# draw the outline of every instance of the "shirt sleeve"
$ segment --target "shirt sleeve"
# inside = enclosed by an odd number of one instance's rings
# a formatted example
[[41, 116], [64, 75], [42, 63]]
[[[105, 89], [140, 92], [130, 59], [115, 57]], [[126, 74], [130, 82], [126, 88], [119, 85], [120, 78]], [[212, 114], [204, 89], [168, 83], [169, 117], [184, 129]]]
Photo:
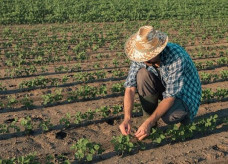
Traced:
[[178, 58], [172, 62], [171, 63], [168, 68], [167, 71], [166, 89], [163, 93], [163, 98], [174, 97], [181, 97], [181, 93], [183, 89], [184, 83], [184, 71], [186, 63], [184, 58]]
[[140, 67], [139, 63], [138, 65], [137, 62], [132, 62], [130, 68], [129, 73], [128, 71], [128, 76], [124, 84], [124, 86], [125, 88], [130, 87], [137, 87], [137, 83], [136, 78], [137, 72], [139, 71]]

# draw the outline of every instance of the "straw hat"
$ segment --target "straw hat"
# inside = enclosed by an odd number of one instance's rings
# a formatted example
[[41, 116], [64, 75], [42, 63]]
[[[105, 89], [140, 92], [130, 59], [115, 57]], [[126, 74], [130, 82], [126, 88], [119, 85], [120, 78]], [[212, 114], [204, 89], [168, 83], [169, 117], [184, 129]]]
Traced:
[[140, 62], [144, 62], [150, 60], [159, 54], [166, 46], [168, 41], [168, 37], [166, 34], [156, 30], [154, 30], [152, 26], [144, 26], [140, 28], [138, 32], [134, 34], [126, 41], [125, 46], [125, 52], [129, 59], [133, 61]]

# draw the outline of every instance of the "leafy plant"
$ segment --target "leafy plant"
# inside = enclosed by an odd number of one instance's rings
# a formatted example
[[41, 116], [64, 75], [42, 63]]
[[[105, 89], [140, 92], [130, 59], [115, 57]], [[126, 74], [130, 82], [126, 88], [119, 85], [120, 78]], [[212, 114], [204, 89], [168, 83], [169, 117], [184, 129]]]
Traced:
[[113, 136], [113, 139], [111, 141], [113, 145], [114, 143], [114, 148], [116, 152], [120, 155], [125, 155], [123, 154], [128, 153], [132, 152], [135, 147], [133, 143], [130, 141], [130, 137], [129, 135], [125, 136], [121, 134], [120, 136]]
[[14, 105], [18, 103], [18, 102], [15, 97], [11, 96], [7, 96], [8, 101], [7, 106], [9, 108], [13, 106], [11, 105]]
[[60, 124], [66, 126], [64, 127], [69, 127], [71, 123], [70, 119], [71, 121], [71, 116], [68, 112], [66, 115], [66, 116], [60, 119]]
[[25, 128], [25, 132], [28, 134], [32, 132], [33, 130], [33, 125], [34, 127], [32, 120], [28, 115], [26, 118], [22, 118], [21, 122], [20, 120], [21, 125]]
[[151, 142], [157, 143], [161, 143], [163, 139], [164, 141], [165, 137], [162, 131], [158, 129], [153, 128], [150, 130], [152, 130], [148, 138], [149, 138], [153, 141]]
[[62, 93], [62, 89], [58, 89], [60, 90], [56, 90], [55, 93], [55, 94], [50, 93], [45, 95], [42, 95], [43, 101], [43, 103], [44, 105], [51, 104], [55, 103], [61, 100], [62, 100], [63, 96]]
[[34, 105], [33, 106], [33, 101], [31, 98], [30, 100], [27, 94], [26, 94], [24, 98], [20, 101], [25, 107], [27, 109], [31, 109]]
[[111, 89], [113, 93], [119, 93], [117, 92], [123, 93], [124, 92], [124, 88], [123, 83], [117, 83], [113, 84]]
[[49, 117], [49, 119], [45, 121], [43, 119], [40, 123], [39, 126], [42, 130], [46, 132], [47, 131], [52, 127], [53, 127], [53, 124], [51, 124], [50, 119]]
[[92, 161], [94, 156], [95, 155], [100, 154], [104, 151], [101, 147], [101, 145], [94, 142], [90, 142], [89, 140], [85, 138], [82, 138], [78, 140], [77, 143], [72, 145], [71, 148], [72, 149], [75, 151], [75, 158], [79, 161]]
[[110, 113], [111, 113], [109, 108], [106, 106], [102, 107], [101, 107], [97, 109], [96, 108], [96, 112], [100, 113], [101, 116], [105, 118], [108, 117]]

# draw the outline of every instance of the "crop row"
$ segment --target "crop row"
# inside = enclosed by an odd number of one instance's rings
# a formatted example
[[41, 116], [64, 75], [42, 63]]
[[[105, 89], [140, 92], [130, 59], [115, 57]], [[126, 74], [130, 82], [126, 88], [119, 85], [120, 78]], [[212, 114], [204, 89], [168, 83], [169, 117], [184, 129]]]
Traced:
[[[45, 39], [40, 39], [36, 37], [28, 38], [30, 44], [26, 44], [22, 39], [24, 37], [17, 36], [1, 43], [1, 46], [4, 51], [5, 60], [13, 59], [17, 60], [18, 56], [21, 59], [30, 59], [37, 60], [40, 58], [49, 58], [50, 61], [56, 58], [60, 60], [61, 56], [65, 60], [67, 54], [71, 54], [72, 61], [77, 59], [77, 53], [93, 52], [98, 52], [104, 49], [109, 50], [122, 50], [125, 40], [129, 36], [123, 37], [123, 32], [118, 31], [115, 33], [112, 31], [104, 36], [104, 34], [99, 32], [97, 35], [94, 31], [88, 34], [78, 33], [71, 34], [70, 36], [65, 35], [61, 38], [59, 38], [55, 35], [49, 36], [47, 34]], [[185, 46], [186, 39], [189, 36], [184, 36], [184, 38], [177, 36], [178, 41], [175, 40], [175, 36], [172, 41], [178, 43]], [[21, 39], [14, 43], [14, 40], [19, 37]], [[221, 36], [220, 38], [226, 34], [221, 34]], [[190, 39], [191, 41], [196, 39]], [[30, 40], [35, 38], [35, 40]], [[75, 58], [76, 55], [76, 59]]]
[[[110, 86], [110, 88], [103, 84], [98, 87], [99, 86], [95, 86], [85, 85], [80, 87], [72, 91], [68, 91], [63, 94], [61, 89], [57, 89], [53, 92], [45, 94], [40, 97], [43, 100], [41, 100], [39, 105], [44, 106], [51, 106], [59, 104], [63, 104], [75, 102], [83, 100], [87, 100], [94, 99], [100, 97], [111, 96], [111, 95], [115, 96], [117, 94], [123, 94], [124, 90], [123, 84], [122, 82], [120, 83], [115, 83]], [[14, 106], [20, 106], [20, 108], [31, 109], [39, 107], [33, 104], [33, 99], [26, 94], [23, 98], [19, 99], [11, 95], [8, 95], [6, 99], [4, 99], [0, 102], [0, 106], [2, 109], [6, 108], [13, 109]], [[222, 100], [228, 96], [228, 89], [219, 88], [215, 91], [213, 92], [211, 88], [207, 88], [202, 91], [202, 100], [201, 98], [202, 103], [208, 102], [216, 100]]]
[[53, 38], [57, 38], [60, 36], [65, 36], [68, 40], [67, 36], [72, 36], [68, 33], [74, 34], [78, 34], [76, 38], [81, 38], [81, 36], [87, 36], [91, 34], [91, 33], [98, 34], [104, 33], [106, 35], [124, 33], [129, 35], [137, 29], [137, 28], [146, 24], [153, 24], [154, 27], [163, 31], [175, 31], [182, 37], [188, 34], [192, 40], [192, 37], [197, 37], [201, 36], [207, 38], [211, 36], [215, 36], [219, 39], [223, 33], [224, 35], [227, 31], [227, 28], [224, 26], [228, 19], [224, 17], [223, 19], [210, 19], [200, 20], [202, 19], [184, 20], [170, 19], [165, 21], [165, 27], [164, 25], [164, 21], [160, 20], [146, 21], [141, 20], [139, 21], [128, 21], [109, 23], [82, 23], [84, 22], [69, 24], [54, 24], [38, 26], [29, 26], [22, 28], [19, 26], [4, 26], [0, 29], [3, 39], [7, 39], [13, 41], [13, 40], [18, 41], [23, 41], [23, 39], [28, 42], [32, 41], [36, 41], [36, 39], [41, 40], [47, 36], [53, 36]]
[[[21, 82], [17, 84], [19, 85], [15, 87], [17, 88], [22, 90], [20, 91], [27, 91], [33, 89], [51, 87], [66, 86], [93, 82], [98, 80], [102, 80], [103, 81], [108, 78], [108, 79], [115, 78], [122, 79], [126, 78], [128, 72], [122, 69], [114, 69], [112, 70], [104, 71], [104, 70], [92, 72], [80, 72], [69, 75], [65, 75], [61, 78], [51, 78], [43, 76], [40, 76], [30, 80], [24, 80]], [[201, 83], [204, 84], [212, 82], [224, 81], [228, 79], [228, 72], [227, 70], [223, 70], [216, 74], [202, 72], [200, 75]], [[0, 84], [0, 94], [2, 90], [4, 94], [5, 93], [7, 92], [7, 86], [4, 86], [1, 82]]]
[[[6, 73], [4, 73], [2, 78], [9, 78], [19, 77], [32, 76], [40, 74], [44, 74], [63, 73], [71, 72], [86, 71], [91, 71], [95, 69], [99, 69], [104, 68], [102, 69], [110, 68], [125, 67], [129, 66], [130, 62], [130, 60], [126, 58], [122, 59], [124, 58], [122, 53], [118, 53], [116, 57], [110, 61], [106, 59], [104, 63], [98, 62], [94, 62], [90, 64], [84, 65], [82, 64], [84, 63], [78, 63], [73, 65], [69, 65], [63, 66], [64, 65], [56, 66], [53, 68], [52, 72], [47, 68], [47, 64], [38, 68], [37, 67], [33, 65], [27, 66], [21, 65], [23, 62], [18, 66], [14, 68], [7, 68], [3, 71]], [[228, 58], [226, 57], [221, 57], [217, 59], [212, 61], [200, 62], [194, 62], [198, 70], [213, 69], [214, 67], [226, 65], [228, 64]], [[99, 59], [103, 58], [103, 56], [97, 56], [98, 60]]]
[[[64, 59], [65, 54], [74, 54], [80, 52], [91, 52], [91, 50], [96, 53], [99, 48], [105, 47], [110, 50], [122, 50], [126, 38], [131, 34], [136, 31], [139, 26], [146, 23], [138, 23], [140, 25], [134, 28], [127, 28], [133, 30], [127, 34], [125, 29], [123, 32], [123, 24], [113, 26], [108, 33], [104, 34], [102, 29], [96, 28], [89, 32], [83, 31], [76, 29], [79, 27], [72, 26], [74, 27], [67, 28], [60, 32], [60, 36], [57, 32], [50, 34], [52, 27], [43, 34], [35, 35], [29, 34], [29, 32], [37, 31], [36, 29], [28, 30], [24, 30], [21, 35], [19, 34], [14, 34], [11, 29], [5, 28], [3, 31], [3, 38], [7, 37], [8, 39], [1, 42], [1, 46], [4, 50], [4, 56], [7, 58], [13, 58], [16, 60], [18, 56], [23, 59], [27, 58], [31, 59], [32, 58], [38, 60], [38, 58], [50, 58], [53, 56], [56, 58], [60, 58], [61, 55]], [[189, 27], [186, 27], [186, 29], [180, 29], [180, 34], [176, 37], [172, 37], [172, 32], [170, 32], [170, 38], [174, 38], [171, 41], [184, 45], [194, 40], [199, 40], [198, 36], [195, 36], [192, 31], [188, 31]], [[211, 41], [214, 38], [209, 35], [218, 35], [215, 39], [220, 40], [226, 35], [227, 31], [224, 27], [224, 30], [220, 32], [220, 30], [215, 28], [214, 32], [212, 31], [206, 33], [208, 33], [204, 38], [210, 38]], [[203, 33], [198, 35], [200, 36], [205, 35], [205, 31], [200, 31]], [[119, 26], [119, 28], [117, 31], [114, 27]], [[218, 29], [224, 26], [218, 26]], [[43, 36], [40, 39], [39, 35]], [[167, 29], [163, 31], [168, 31], [168, 27]], [[190, 40], [186, 40], [187, 37]], [[115, 30], [112, 30], [113, 27]]]
[[211, 69], [212, 69], [218, 66], [226, 66], [228, 63], [228, 57], [220, 57], [219, 59], [213, 60], [209, 60], [205, 62], [194, 62], [195, 65], [198, 71], [200, 70]]
[[200, 79], [202, 84], [206, 84], [212, 82], [227, 81], [228, 79], [228, 70], [223, 70], [218, 73], [213, 73], [215, 74], [211, 73], [201, 72], [200, 75]]
[[[198, 120], [187, 125], [182, 125], [178, 126], [178, 124], [170, 125], [164, 130], [157, 128], [152, 128], [149, 136], [147, 138], [152, 141], [149, 145], [153, 145], [153, 144], [157, 145], [161, 144], [165, 141], [167, 142], [184, 141], [191, 138], [195, 135], [204, 135], [209, 133], [217, 128], [216, 126], [222, 123], [223, 125], [228, 126], [228, 120], [226, 117], [218, 120], [218, 115], [214, 115], [209, 117]], [[105, 151], [102, 145], [96, 142], [92, 142], [86, 138], [81, 138], [69, 148], [74, 152], [75, 162], [86, 162], [93, 161], [96, 157], [101, 155]], [[126, 136], [121, 135], [119, 136], [114, 136], [110, 142], [113, 146], [116, 155], [124, 155], [129, 154], [133, 152], [135, 153], [141, 150], [145, 150], [147, 146], [148, 147], [148, 142], [139, 141], [135, 141], [134, 137], [130, 135]], [[30, 155], [14, 158], [4, 159], [0, 159], [0, 162], [5, 163], [16, 163], [14, 162], [21, 163], [31, 163], [35, 162], [38, 163], [39, 159], [36, 153], [28, 154]], [[46, 155], [46, 164], [54, 161], [55, 157], [51, 155]], [[62, 163], [66, 164], [70, 163], [69, 157], [62, 156]]]
[[[54, 48], [50, 47], [49, 48], [46, 53], [44, 50], [39, 50], [39, 48], [37, 48], [37, 52], [26, 51], [22, 52], [17, 52], [16, 54], [11, 52], [7, 52], [3, 53], [8, 57], [4, 59], [2, 59], [3, 63], [3, 66], [7, 66], [10, 67], [14, 66], [31, 65], [39, 65], [41, 66], [49, 64], [58, 63], [68, 63], [77, 61], [82, 62], [86, 62], [91, 59], [95, 60], [104, 61], [111, 58], [112, 59], [115, 57], [115, 53], [110, 55], [108, 52], [104, 54], [98, 52], [96, 55], [92, 55], [91, 53], [86, 50], [78, 50], [76, 47], [80, 47], [80, 49], [82, 49], [82, 47], [79, 43], [78, 45], [73, 48], [70, 50], [67, 48], [66, 52], [56, 52], [52, 50]], [[208, 53], [206, 52], [199, 52], [196, 54], [191, 55], [193, 59], [202, 59], [210, 57], [216, 57], [227, 56], [227, 52], [221, 50], [217, 53], [213, 52]], [[39, 55], [35, 57], [30, 59], [27, 58], [22, 56], [26, 54], [30, 54], [28, 55], [34, 54]], [[125, 57], [124, 53], [119, 51], [116, 55], [118, 56]], [[114, 49], [110, 46], [108, 46], [105, 51], [111, 51]], [[118, 43], [117, 47], [122, 47], [120, 50], [122, 52], [124, 43], [120, 45]], [[46, 57], [45, 54], [49, 54]]]
[[[103, 106], [94, 110], [89, 109], [89, 110], [83, 113], [81, 112], [77, 112], [73, 115], [72, 115], [68, 113], [64, 116], [58, 121], [61, 126], [62, 124], [61, 128], [57, 128], [60, 130], [83, 124], [84, 125], [90, 121], [101, 120], [99, 121], [104, 122], [107, 120], [111, 118], [115, 119], [115, 117], [119, 116], [123, 110], [123, 109], [122, 105], [117, 105], [113, 106]], [[28, 116], [27, 117], [18, 119], [19, 118], [17, 118], [10, 119], [11, 124], [7, 123], [0, 124], [0, 134], [19, 132], [24, 131], [25, 134], [30, 134], [34, 132], [34, 131], [38, 131], [41, 130], [42, 132], [46, 132], [52, 130], [53, 130], [58, 126], [53, 126], [52, 121], [50, 118], [46, 120], [40, 120], [37, 124], [37, 120], [34, 121], [34, 119]], [[140, 109], [140, 108], [139, 104], [135, 104], [134, 107], [133, 115], [139, 113]]]
[[[40, 102], [42, 103], [39, 105], [51, 105], [65, 103], [74, 102], [86, 99], [86, 100], [91, 99], [93, 99], [99, 96], [108, 96], [108, 94], [114, 95], [117, 94], [123, 93], [124, 91], [123, 83], [119, 83], [115, 83], [110, 86], [107, 87], [106, 84], [104, 84], [97, 86], [84, 85], [77, 88], [72, 91], [68, 91], [64, 93], [62, 91], [64, 90], [60, 89], [57, 89], [53, 92], [45, 94], [41, 96], [42, 100]], [[6, 99], [3, 99], [0, 103], [0, 105], [3, 109], [4, 107], [8, 108], [12, 108], [13, 106], [20, 105], [20, 104], [27, 109], [33, 108], [34, 107], [32, 98], [27, 95], [25, 95], [22, 99], [18, 99], [12, 95], [8, 95]]]

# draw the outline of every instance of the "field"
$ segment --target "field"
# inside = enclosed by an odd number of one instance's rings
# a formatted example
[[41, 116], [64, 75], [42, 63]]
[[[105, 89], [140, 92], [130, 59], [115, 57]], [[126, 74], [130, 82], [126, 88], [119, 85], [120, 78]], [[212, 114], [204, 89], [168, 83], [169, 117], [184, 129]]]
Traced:
[[[169, 8], [157, 17], [152, 17], [153, 13], [149, 16], [144, 14], [138, 16], [125, 13], [128, 20], [115, 14], [107, 13], [106, 17], [96, 16], [91, 23], [91, 13], [86, 13], [78, 18], [71, 9], [65, 18], [62, 12], [45, 11], [48, 15], [25, 17], [27, 8], [23, 14], [22, 9], [16, 11], [21, 14], [21, 18], [10, 9], [7, 14], [6, 8], [13, 4], [8, 4], [1, 8], [0, 45], [0, 163], [111, 163], [225, 163], [228, 159], [228, 66], [228, 19], [224, 1], [216, 6], [224, 9], [212, 15], [211, 11], [217, 11], [217, 7], [212, 7], [217, 1], [210, 1], [211, 6], [200, 8], [204, 1], [190, 8], [180, 9], [173, 12], [176, 8]], [[151, 135], [140, 143], [132, 136], [143, 120], [141, 106], [137, 95], [133, 112], [132, 135], [128, 136], [121, 136], [118, 127], [123, 118], [123, 99], [124, 89], [123, 85], [128, 73], [130, 62], [124, 53], [124, 44], [127, 38], [138, 30], [142, 25], [151, 25], [168, 34], [170, 42], [178, 43], [185, 48], [192, 58], [199, 73], [203, 89], [202, 100], [197, 116], [192, 124], [185, 126], [178, 124], [169, 127], [159, 119], [158, 128], [152, 130]], [[107, 11], [104, 4], [93, 10], [98, 15], [100, 8], [104, 8], [104, 16]], [[121, 1], [115, 1], [113, 11], [116, 11]], [[18, 1], [16, 6], [20, 6], [20, 1]], [[186, 12], [191, 16], [186, 18]], [[196, 13], [195, 17], [190, 13]], [[29, 3], [29, 5], [40, 5]], [[142, 8], [147, 8], [146, 4]], [[205, 13], [201, 14], [204, 9]]]

